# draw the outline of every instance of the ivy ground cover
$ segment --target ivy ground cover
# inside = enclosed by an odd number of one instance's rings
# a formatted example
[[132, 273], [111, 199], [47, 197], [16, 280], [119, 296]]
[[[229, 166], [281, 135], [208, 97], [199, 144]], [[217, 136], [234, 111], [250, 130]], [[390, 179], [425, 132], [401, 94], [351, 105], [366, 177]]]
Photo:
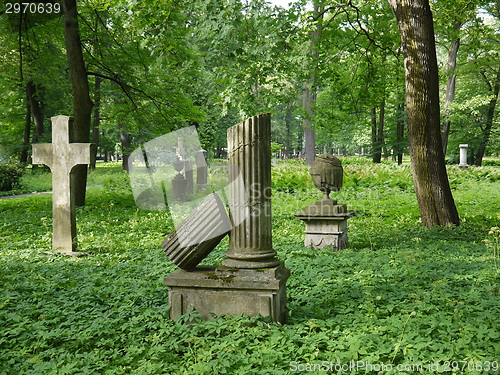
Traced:
[[[283, 326], [260, 317], [222, 317], [203, 323], [194, 311], [173, 322], [168, 317], [168, 292], [162, 283], [163, 277], [175, 269], [161, 250], [161, 241], [173, 228], [167, 211], [141, 211], [135, 206], [126, 175], [115, 165], [101, 165], [92, 173], [87, 205], [77, 212], [80, 250], [92, 252], [88, 257], [72, 258], [46, 254], [51, 248], [51, 196], [46, 195], [0, 200], [0, 374], [291, 374], [295, 373], [342, 374], [499, 374], [500, 349], [499, 260], [498, 254], [500, 198], [500, 169], [494, 167], [472, 168], [465, 172], [450, 166], [449, 175], [462, 223], [455, 229], [426, 229], [421, 227], [409, 169], [389, 164], [374, 165], [359, 159], [344, 159], [344, 188], [333, 197], [359, 213], [349, 221], [349, 249], [337, 253], [327, 250], [313, 250], [303, 246], [303, 224], [292, 215], [321, 197], [310, 181], [307, 168], [297, 162], [282, 162], [273, 167], [273, 240], [275, 249], [292, 273], [287, 285], [289, 323]], [[224, 240], [204, 263], [219, 264], [228, 245]]]

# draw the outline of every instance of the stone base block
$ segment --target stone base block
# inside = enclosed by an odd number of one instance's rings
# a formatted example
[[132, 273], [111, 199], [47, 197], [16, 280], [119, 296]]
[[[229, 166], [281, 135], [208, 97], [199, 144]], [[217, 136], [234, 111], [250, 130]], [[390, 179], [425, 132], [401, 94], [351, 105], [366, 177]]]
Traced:
[[304, 244], [306, 246], [310, 246], [316, 249], [322, 249], [326, 247], [330, 247], [333, 251], [337, 251], [345, 249], [348, 247], [348, 239], [347, 232], [337, 234], [336, 235], [314, 234], [306, 233]]
[[169, 287], [170, 317], [174, 319], [187, 312], [191, 309], [197, 310], [206, 321], [212, 318], [211, 314], [222, 315], [226, 314], [231, 315], [247, 314], [249, 316], [259, 315], [271, 317], [272, 321], [286, 323], [286, 282], [291, 272], [282, 263], [277, 267], [265, 269], [238, 269], [223, 267], [201, 266], [192, 271], [178, 270], [165, 277], [164, 284]]
[[299, 219], [305, 222], [306, 226], [305, 231], [305, 246], [311, 246], [316, 249], [331, 247], [333, 251], [338, 251], [348, 247], [348, 233], [347, 220], [356, 214], [355, 211], [349, 211], [340, 205], [332, 207], [336, 209], [340, 206], [341, 210], [337, 213], [326, 215], [321, 214], [314, 216], [307, 210], [294, 215]]
[[51, 255], [59, 255], [71, 257], [81, 257], [91, 255], [94, 253], [90, 252], [77, 251], [65, 250], [51, 250], [53, 251], [48, 251], [44, 252], [44, 254]]

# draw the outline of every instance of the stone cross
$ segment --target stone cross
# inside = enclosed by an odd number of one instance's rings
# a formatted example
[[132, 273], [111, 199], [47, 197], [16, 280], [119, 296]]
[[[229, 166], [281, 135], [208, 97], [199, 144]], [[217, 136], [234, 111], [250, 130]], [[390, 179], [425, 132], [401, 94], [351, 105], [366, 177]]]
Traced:
[[37, 144], [33, 145], [33, 152], [32, 156], [33, 164], [44, 164], [50, 167], [52, 173], [53, 231], [52, 249], [56, 252], [72, 256], [77, 255], [76, 226], [76, 218], [74, 192], [72, 187], [73, 169], [76, 165], [83, 164], [90, 164], [91, 147], [91, 143], [70, 143], [70, 137], [71, 125], [73, 118], [66, 116], [56, 116], [51, 118], [52, 122], [52, 144]]

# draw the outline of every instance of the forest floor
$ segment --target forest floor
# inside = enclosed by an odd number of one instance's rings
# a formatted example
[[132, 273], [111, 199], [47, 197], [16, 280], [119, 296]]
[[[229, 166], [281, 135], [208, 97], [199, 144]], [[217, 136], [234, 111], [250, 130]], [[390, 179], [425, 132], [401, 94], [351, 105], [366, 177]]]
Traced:
[[[312, 185], [307, 168], [299, 161], [280, 161], [273, 168], [273, 247], [292, 273], [287, 283], [288, 324], [282, 325], [261, 317], [227, 316], [202, 323], [194, 311], [175, 321], [169, 320], [168, 291], [161, 281], [176, 268], [163, 253], [160, 242], [174, 228], [168, 211], [145, 211], [135, 205], [127, 174], [121, 171], [119, 164], [101, 164], [89, 177], [89, 185], [101, 185], [87, 191], [87, 205], [77, 210], [79, 249], [93, 254], [73, 259], [45, 253], [51, 249], [51, 195], [34, 195], [0, 201], [0, 374], [289, 374], [298, 372], [359, 374], [498, 374], [500, 355], [500, 167], [470, 167], [467, 171], [449, 166], [449, 177], [462, 225], [452, 229], [426, 229], [421, 226], [409, 167], [385, 163], [375, 165], [361, 158], [344, 158], [343, 162], [345, 174], [344, 186], [333, 198], [357, 211], [357, 216], [349, 219], [349, 248], [343, 251], [315, 250], [304, 246], [304, 224], [292, 215], [322, 196]], [[50, 172], [26, 174], [23, 181], [25, 191], [50, 191]], [[205, 259], [204, 264], [219, 265], [228, 246], [227, 238]]]

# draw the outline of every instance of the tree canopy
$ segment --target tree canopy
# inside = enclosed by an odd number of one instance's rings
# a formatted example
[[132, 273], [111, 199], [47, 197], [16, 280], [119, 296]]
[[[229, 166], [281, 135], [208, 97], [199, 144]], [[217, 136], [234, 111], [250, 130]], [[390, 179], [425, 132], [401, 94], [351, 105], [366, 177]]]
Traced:
[[[62, 5], [50, 2], [51, 12], [28, 7], [17, 9], [5, 1], [0, 8], [0, 92], [0, 147], [2, 158], [28, 162], [31, 143], [50, 140], [50, 117], [61, 114], [75, 115], [83, 99], [75, 100], [74, 63], [70, 58], [67, 30], [68, 20], [76, 20], [86, 79], [92, 110], [92, 125], [83, 130], [97, 145], [97, 155], [107, 160], [111, 157], [126, 157], [138, 144], [170, 131], [190, 125], [197, 126], [204, 147], [211, 157], [223, 157], [226, 144], [226, 129], [247, 117], [262, 112], [273, 113], [272, 142], [283, 157], [302, 156], [311, 162], [317, 152], [370, 155], [375, 163], [391, 156], [401, 164], [403, 153], [408, 153], [403, 52], [397, 21], [389, 3], [372, 0], [339, 2], [331, 0], [296, 0], [284, 8], [263, 0], [149, 0], [140, 2], [131, 0], [65, 0]], [[469, 143], [470, 163], [481, 165], [484, 155], [499, 153], [500, 148], [497, 98], [500, 87], [500, 11], [498, 3], [486, 0], [431, 0], [430, 5], [433, 16], [439, 82], [440, 120], [443, 152], [448, 162], [457, 162], [458, 144]], [[77, 16], [63, 17], [72, 1], [77, 7]]]

